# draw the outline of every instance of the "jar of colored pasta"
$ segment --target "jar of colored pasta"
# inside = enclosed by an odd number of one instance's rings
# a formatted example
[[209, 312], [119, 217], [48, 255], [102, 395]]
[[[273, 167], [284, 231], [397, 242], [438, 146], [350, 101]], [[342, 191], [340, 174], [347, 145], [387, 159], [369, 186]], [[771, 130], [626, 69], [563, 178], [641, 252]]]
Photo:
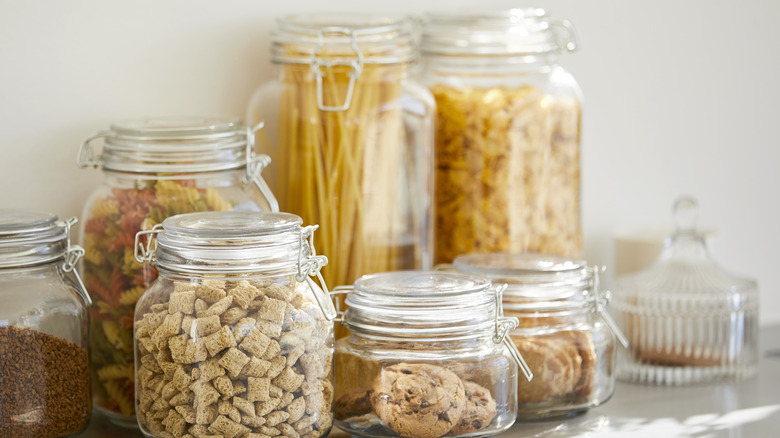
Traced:
[[89, 297], [74, 266], [84, 252], [80, 246], [71, 245], [70, 234], [75, 218], [63, 221], [54, 214], [0, 209], [0, 437], [27, 438], [49, 438], [79, 435], [87, 427], [92, 411], [88, 350], [89, 328]]
[[315, 254], [312, 238], [316, 226], [301, 227], [301, 218], [292, 214], [231, 211], [182, 214], [169, 218], [151, 230], [138, 232], [135, 257], [140, 262], [149, 262], [157, 267], [160, 276], [138, 301], [135, 317], [136, 388], [135, 405], [141, 431], [148, 437], [217, 436], [230, 437], [273, 436], [319, 438], [327, 435], [333, 423], [333, 322], [336, 312], [320, 274], [320, 268], [328, 263], [327, 258]]
[[580, 205], [580, 145], [581, 91], [573, 76], [558, 64], [559, 55], [575, 50], [578, 42], [569, 21], [552, 20], [543, 10], [535, 8], [470, 14], [432, 14], [424, 21], [421, 48], [423, 63], [422, 82], [432, 91], [437, 107], [437, 125], [435, 134], [434, 263], [449, 263], [458, 255], [473, 252], [533, 252], [575, 257], [580, 255], [583, 246]]
[[[137, 300], [158, 274], [154, 267], [138, 263], [132, 254], [136, 232], [151, 229], [169, 216], [191, 212], [236, 210], [243, 211], [278, 210], [277, 203], [260, 174], [271, 159], [254, 151], [254, 128], [245, 128], [239, 121], [221, 118], [163, 118], [116, 123], [92, 136], [83, 143], [78, 156], [79, 167], [99, 167], [104, 173], [104, 182], [93, 191], [85, 206], [81, 242], [86, 252], [80, 269], [92, 299], [92, 338], [91, 358], [95, 403], [98, 411], [106, 415], [117, 424], [135, 427], [133, 360], [133, 314]], [[101, 141], [102, 152], [92, 145]]]
[[[397, 271], [363, 276], [350, 287], [340, 289], [347, 294], [344, 321], [351, 335], [339, 340], [336, 347], [336, 400], [334, 406], [336, 426], [351, 436], [428, 438], [496, 435], [506, 430], [514, 423], [517, 410], [517, 382], [531, 377], [522, 358], [506, 334], [517, 325], [517, 318], [502, 316], [501, 293], [505, 286], [494, 287], [489, 279], [455, 272], [415, 271]], [[518, 364], [525, 375], [518, 376]]]
[[272, 157], [270, 184], [279, 199], [281, 209], [301, 216], [305, 222], [321, 224], [323, 231], [316, 237], [316, 244], [332, 261], [322, 272], [330, 284], [350, 285], [363, 274], [402, 269], [418, 269], [430, 266], [430, 196], [432, 189], [432, 143], [434, 103], [429, 91], [409, 78], [416, 55], [413, 45], [412, 23], [404, 19], [346, 14], [323, 13], [285, 17], [279, 20], [272, 36], [271, 56], [276, 78], [259, 87], [248, 106], [247, 124], [265, 120], [270, 146], [264, 151]]
[[508, 285], [502, 296], [505, 315], [518, 318], [520, 324], [509, 332], [509, 336], [522, 354], [534, 377], [531, 381], [518, 380], [518, 421], [530, 421], [575, 415], [606, 402], [613, 394], [615, 387], [616, 338], [626, 347], [627, 340], [605, 309], [610, 294], [599, 290], [599, 268], [588, 267], [584, 261], [541, 254], [474, 253], [456, 257], [454, 267], [461, 272], [483, 276]]

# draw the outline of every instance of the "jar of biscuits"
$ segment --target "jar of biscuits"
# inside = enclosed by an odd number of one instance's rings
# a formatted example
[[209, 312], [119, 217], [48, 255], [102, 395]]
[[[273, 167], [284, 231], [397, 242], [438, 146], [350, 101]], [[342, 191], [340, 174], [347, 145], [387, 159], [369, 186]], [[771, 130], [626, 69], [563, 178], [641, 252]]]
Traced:
[[88, 350], [89, 330], [89, 298], [74, 266], [84, 252], [81, 247], [71, 244], [71, 230], [77, 219], [62, 220], [50, 213], [0, 209], [0, 438], [48, 438], [78, 436], [88, 425], [92, 411]]
[[527, 421], [575, 415], [607, 401], [613, 393], [615, 386], [616, 339], [627, 346], [626, 340], [605, 308], [609, 298], [609, 292], [599, 292], [599, 269], [588, 267], [584, 261], [539, 254], [475, 253], [455, 257], [454, 267], [461, 272], [486, 276], [496, 282], [506, 282], [507, 288], [503, 295], [504, 313], [518, 318], [520, 324], [510, 332], [510, 337], [522, 354], [534, 376], [532, 381], [518, 380], [518, 421]]
[[138, 233], [136, 240], [136, 259], [156, 265], [160, 276], [138, 301], [135, 317], [135, 365], [136, 387], [135, 407], [141, 431], [148, 437], [193, 436], [277, 436], [319, 438], [328, 435], [333, 422], [333, 323], [336, 313], [319, 272], [328, 260], [315, 254], [311, 239], [316, 226], [302, 227], [300, 217], [284, 213], [238, 212], [207, 212], [173, 216], [151, 230]]
[[114, 123], [108, 129], [97, 132], [82, 144], [78, 157], [79, 167], [96, 167], [102, 170], [103, 182], [96, 187], [85, 204], [81, 243], [86, 252], [81, 267], [82, 275], [94, 302], [92, 309], [91, 363], [96, 410], [116, 424], [129, 427], [137, 427], [133, 403], [134, 398], [132, 330], [133, 314], [137, 300], [158, 274], [154, 267], [137, 263], [133, 256], [133, 245], [136, 232], [150, 229], [170, 216], [189, 212], [237, 210], [246, 211], [278, 211], [277, 203], [260, 174], [271, 158], [254, 152], [255, 132], [261, 125], [250, 128], [231, 118], [207, 117], [155, 118]]
[[574, 77], [559, 64], [560, 55], [575, 51], [578, 39], [569, 21], [553, 19], [540, 8], [491, 12], [430, 14], [424, 21], [420, 48], [423, 62], [422, 82], [433, 94], [437, 106], [434, 142], [434, 264], [449, 263], [458, 255], [473, 252], [535, 252], [575, 257], [580, 255], [583, 245], [580, 206], [580, 145], [581, 91]]
[[340, 339], [336, 347], [336, 399], [334, 407], [337, 427], [354, 436], [429, 438], [445, 436], [490, 436], [508, 429], [516, 420], [517, 361], [524, 363], [505, 334], [516, 326], [516, 319], [503, 317], [499, 298], [503, 287], [493, 288], [489, 279], [453, 272], [397, 271], [363, 276], [348, 289], [346, 301], [349, 307], [344, 316], [344, 322], [350, 333], [349, 337]]

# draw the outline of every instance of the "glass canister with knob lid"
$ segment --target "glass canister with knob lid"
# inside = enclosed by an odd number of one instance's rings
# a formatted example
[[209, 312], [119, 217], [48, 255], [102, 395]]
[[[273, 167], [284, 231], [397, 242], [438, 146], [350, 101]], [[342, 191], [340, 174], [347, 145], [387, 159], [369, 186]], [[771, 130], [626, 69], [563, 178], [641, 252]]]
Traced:
[[697, 203], [692, 197], [682, 197], [674, 203], [676, 230], [666, 240], [661, 254], [656, 262], [642, 271], [616, 279], [613, 305], [617, 321], [630, 340], [631, 348], [619, 355], [619, 376], [621, 380], [663, 385], [683, 385], [729, 379], [743, 379], [756, 375], [758, 360], [758, 324], [759, 302], [757, 283], [752, 279], [731, 273], [720, 267], [709, 254], [704, 235], [697, 230]]
[[349, 306], [343, 320], [351, 335], [336, 342], [336, 399], [334, 408], [337, 427], [354, 436], [433, 438], [444, 436], [487, 436], [497, 434], [509, 428], [515, 422], [518, 363], [526, 373], [522, 358], [506, 336], [507, 331], [517, 326], [516, 318], [502, 316], [500, 296], [504, 286], [494, 287], [488, 279], [455, 272], [398, 271], [362, 276], [350, 288], [340, 288], [347, 293], [346, 302]]
[[508, 334], [526, 360], [534, 378], [530, 381], [518, 380], [518, 421], [528, 421], [575, 415], [606, 402], [613, 394], [615, 387], [616, 338], [625, 345], [627, 341], [605, 309], [610, 294], [599, 290], [599, 269], [588, 267], [584, 261], [541, 254], [474, 253], [456, 257], [453, 264], [456, 269], [467, 273], [486, 276], [496, 282], [507, 283], [507, 288], [503, 295], [503, 307], [505, 315], [516, 317], [520, 324]]
[[61, 222], [54, 214], [0, 209], [0, 336], [0, 437], [41, 438], [76, 436], [87, 427], [92, 409], [88, 355], [89, 321], [89, 298], [74, 267], [83, 252], [81, 247], [71, 244], [71, 228], [76, 222], [75, 217]]
[[582, 248], [582, 234], [580, 212], [580, 147], [581, 91], [574, 77], [559, 64], [560, 55], [575, 51], [578, 41], [572, 25], [567, 20], [554, 20], [543, 9], [513, 9], [505, 11], [468, 13], [436, 13], [428, 15], [423, 23], [421, 47], [422, 65], [421, 82], [430, 89], [436, 101], [434, 227], [434, 264], [451, 263], [456, 256], [473, 252], [533, 252], [579, 258]]
[[239, 212], [208, 212], [179, 215], [169, 218], [152, 230], [139, 233], [136, 256], [155, 265], [161, 275], [137, 302], [135, 321], [136, 409], [142, 433], [149, 437], [191, 436], [295, 436], [317, 438], [328, 435], [332, 425], [333, 371], [333, 319], [337, 315], [328, 295], [311, 277], [322, 279], [318, 271], [327, 263], [326, 257], [316, 255], [311, 240], [316, 226], [302, 227], [300, 217], [285, 213]]
[[[100, 167], [105, 180], [92, 193], [85, 206], [81, 242], [86, 252], [81, 268], [84, 280], [92, 296], [92, 342], [91, 357], [96, 409], [115, 423], [124, 426], [137, 427], [133, 404], [134, 396], [132, 338], [133, 312], [138, 299], [157, 274], [155, 268], [137, 263], [133, 256], [133, 245], [136, 232], [150, 229], [170, 216], [187, 212], [236, 210], [249, 211], [278, 210], [277, 203], [260, 174], [271, 159], [254, 151], [254, 133], [261, 125], [249, 129], [231, 118], [186, 117], [182, 118], [154, 118], [113, 123], [109, 129], [98, 132], [83, 143], [78, 156], [79, 167]], [[102, 139], [102, 151], [95, 147]]]

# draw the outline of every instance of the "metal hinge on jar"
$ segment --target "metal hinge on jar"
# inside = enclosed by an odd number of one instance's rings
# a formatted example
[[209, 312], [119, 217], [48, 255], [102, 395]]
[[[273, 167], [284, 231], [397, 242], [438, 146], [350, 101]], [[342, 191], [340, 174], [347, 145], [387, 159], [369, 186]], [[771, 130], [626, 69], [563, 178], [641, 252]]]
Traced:
[[79, 285], [78, 292], [88, 306], [92, 306], [92, 300], [78, 272], [75, 268], [79, 260], [84, 256], [85, 252], [84, 248], [78, 245], [71, 245], [71, 234], [72, 226], [78, 222], [78, 218], [72, 217], [71, 218], [62, 222], [66, 230], [66, 245], [65, 260], [62, 266], [64, 272], [73, 274]]
[[624, 348], [629, 348], [629, 341], [607, 310], [607, 306], [611, 300], [611, 291], [600, 291], [600, 284], [599, 273], [604, 271], [606, 267], [600, 266], [594, 266], [588, 269], [592, 272], [591, 302], [592, 310], [597, 313], [613, 333]]
[[[325, 27], [318, 34], [318, 42], [310, 57], [310, 65], [311, 71], [315, 78], [316, 84], [317, 100], [318, 108], [323, 111], [332, 112], [346, 111], [350, 107], [355, 84], [363, 69], [364, 59], [363, 55], [357, 44], [358, 32], [345, 27]], [[334, 106], [329, 106], [324, 104], [323, 79], [326, 74], [325, 71], [337, 66], [343, 66], [350, 67], [350, 71], [345, 74], [349, 80], [343, 104]], [[350, 38], [350, 45], [356, 57], [355, 59], [349, 60], [330, 60], [326, 58], [320, 58], [318, 55], [325, 45], [325, 39], [326, 35], [330, 36], [337, 35], [343, 35]]]
[[503, 284], [495, 288], [495, 330], [492, 341], [496, 344], [503, 343], [517, 364], [522, 373], [529, 382], [533, 379], [533, 373], [515, 344], [508, 335], [509, 331], [516, 328], [519, 324], [518, 318], [514, 317], [506, 317], [503, 313], [503, 292], [507, 289], [507, 284]]
[[[306, 281], [310, 288], [323, 314], [329, 321], [333, 321], [338, 315], [330, 296], [326, 283], [321, 273], [321, 269], [328, 263], [327, 257], [316, 255], [313, 239], [313, 234], [319, 225], [311, 225], [302, 228], [300, 232], [298, 259], [298, 271], [296, 275], [296, 280], [300, 282]], [[317, 285], [311, 277], [316, 277], [319, 281], [321, 289]], [[304, 245], [307, 245], [308, 251], [304, 252]], [[318, 293], [320, 289], [324, 294]]]

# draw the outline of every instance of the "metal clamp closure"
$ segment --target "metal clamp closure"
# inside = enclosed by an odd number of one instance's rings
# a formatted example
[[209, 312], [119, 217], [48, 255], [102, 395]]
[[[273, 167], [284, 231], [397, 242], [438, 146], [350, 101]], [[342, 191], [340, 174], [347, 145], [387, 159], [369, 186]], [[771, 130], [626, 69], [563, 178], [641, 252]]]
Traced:
[[110, 135], [111, 131], [105, 130], [101, 130], [96, 132], [82, 143], [77, 156], [77, 164], [79, 168], [94, 167], [101, 167], [103, 163], [100, 159], [96, 158], [96, 154], [93, 150], [90, 144], [92, 141], [103, 138], [107, 138]]
[[340, 285], [342, 286], [337, 286], [331, 290], [330, 294], [331, 300], [335, 303], [335, 307], [337, 315], [337, 318], [333, 320], [344, 324], [345, 320], [346, 309], [342, 311], [340, 302], [337, 297], [340, 295], [347, 295], [355, 290], [352, 285]]
[[611, 300], [611, 291], [600, 291], [600, 284], [599, 273], [604, 271], [605, 267], [595, 266], [590, 268], [593, 278], [592, 283], [592, 292], [593, 296], [592, 301], [593, 310], [597, 312], [602, 319], [613, 333], [624, 348], [629, 348], [629, 341], [607, 310], [607, 306]]
[[[147, 262], [152, 265], [156, 265], [156, 244], [154, 244], [156, 235], [162, 231], [162, 224], [156, 224], [149, 230], [143, 230], [136, 233], [134, 245], [134, 258], [139, 263]], [[141, 242], [140, 237], [148, 235], [147, 239], [146, 246]]]
[[[310, 225], [302, 228], [299, 235], [298, 270], [296, 276], [296, 280], [300, 282], [306, 281], [310, 288], [324, 316], [330, 321], [335, 320], [338, 315], [330, 296], [327, 286], [321, 274], [321, 270], [328, 262], [327, 257], [316, 255], [313, 239], [313, 233], [318, 227], [318, 225]], [[304, 244], [308, 247], [308, 255], [304, 256]], [[311, 278], [315, 277], [319, 280], [320, 286], [318, 286]], [[320, 287], [323, 293], [319, 293]]]
[[88, 306], [92, 306], [92, 301], [78, 272], [75, 268], [79, 260], [84, 256], [85, 252], [84, 248], [78, 245], [71, 245], [71, 232], [72, 228], [78, 221], [78, 219], [72, 216], [71, 218], [63, 222], [66, 230], [66, 247], [65, 260], [62, 266], [64, 272], [73, 274], [79, 286], [78, 292]]
[[256, 137], [257, 133], [263, 129], [265, 123], [261, 122], [254, 126], [246, 128], [246, 172], [244, 176], [244, 183], [254, 182], [269, 205], [272, 212], [276, 212], [280, 211], [278, 202], [270, 188], [262, 177], [261, 172], [271, 163], [271, 159], [268, 155], [255, 153]]
[[[356, 81], [362, 72], [364, 61], [363, 55], [357, 44], [357, 39], [358, 33], [346, 27], [326, 27], [321, 30], [318, 35], [318, 42], [310, 57], [310, 67], [316, 81], [317, 103], [320, 110], [330, 112], [346, 111], [350, 107], [355, 84]], [[329, 69], [336, 66], [343, 66], [350, 67], [351, 71], [346, 74], [349, 79], [349, 81], [343, 105], [333, 106], [325, 105], [323, 93], [323, 77], [326, 75], [325, 70]], [[356, 59], [350, 60], [335, 60], [323, 58], [317, 58], [319, 53], [325, 45], [324, 39], [326, 34], [343, 34], [351, 39], [351, 46], [352, 50], [356, 56]]]
[[508, 335], [508, 332], [518, 326], [519, 322], [518, 318], [514, 317], [505, 317], [503, 313], [503, 293], [507, 288], [508, 284], [502, 284], [495, 288], [495, 330], [493, 340], [495, 344], [503, 343], [529, 383], [533, 378], [533, 373], [520, 352], [514, 343]]

